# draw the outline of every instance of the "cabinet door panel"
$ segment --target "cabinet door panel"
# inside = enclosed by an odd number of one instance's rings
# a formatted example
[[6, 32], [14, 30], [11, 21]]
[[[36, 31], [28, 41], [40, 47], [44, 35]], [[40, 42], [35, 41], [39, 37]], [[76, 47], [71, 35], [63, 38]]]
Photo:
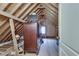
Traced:
[[28, 52], [36, 52], [37, 44], [37, 23], [32, 23], [34, 24], [24, 24], [24, 49]]

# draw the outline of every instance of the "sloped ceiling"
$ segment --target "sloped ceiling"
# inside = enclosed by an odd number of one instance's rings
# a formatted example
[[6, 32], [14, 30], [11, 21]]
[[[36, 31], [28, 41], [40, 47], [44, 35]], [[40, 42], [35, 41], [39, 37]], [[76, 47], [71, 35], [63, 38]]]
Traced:
[[[57, 21], [58, 17], [58, 4], [56, 3], [46, 3], [48, 4], [40, 3], [0, 3], [0, 42], [4, 42], [10, 40], [12, 38], [11, 29], [10, 31], [9, 19], [11, 15], [12, 16], [15, 18], [17, 18], [15, 19], [13, 19], [15, 24], [15, 29], [16, 33], [21, 33], [23, 28], [23, 23], [22, 23], [18, 21], [15, 20], [18, 19], [19, 20], [21, 20], [30, 21], [26, 19], [28, 19], [28, 15], [34, 12], [38, 15], [40, 15], [42, 13], [41, 10], [42, 9], [44, 8], [44, 13], [45, 15], [49, 15], [52, 16], [53, 19]], [[10, 15], [10, 16], [6, 16], [4, 16], [6, 15], [1, 13], [3, 12], [4, 14], [4, 12]]]

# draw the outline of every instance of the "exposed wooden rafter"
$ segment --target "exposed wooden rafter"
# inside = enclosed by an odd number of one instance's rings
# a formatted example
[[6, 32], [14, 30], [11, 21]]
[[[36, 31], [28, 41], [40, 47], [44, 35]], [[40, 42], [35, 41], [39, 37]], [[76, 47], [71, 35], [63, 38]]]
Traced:
[[0, 9], [0, 14], [9, 18], [11, 18], [15, 20], [20, 22], [25, 23], [27, 21], [21, 20], [23, 19], [17, 18], [17, 17], [10, 14], [1, 10]]
[[[33, 13], [33, 12], [37, 13], [36, 12], [39, 6], [39, 4], [32, 10], [33, 11], [29, 13], [29, 15]], [[27, 20], [29, 18], [27, 17], [26, 16], [24, 20]]]
[[45, 9], [51, 13], [55, 16], [58, 15], [56, 13], [49, 8], [44, 4], [42, 4], [45, 8]]
[[0, 8], [2, 10], [3, 10], [10, 4], [8, 3], [1, 3], [0, 6], [2, 6], [2, 8]]
[[57, 9], [53, 6], [50, 5], [52, 4], [45, 4], [47, 7], [55, 13], [57, 14], [58, 13], [58, 9]]
[[20, 6], [21, 8], [22, 3], [19, 4], [15, 6], [15, 7], [11, 12], [12, 15]]
[[30, 13], [33, 9], [34, 8], [36, 7], [37, 3], [34, 4], [28, 9], [29, 10], [25, 12], [23, 16], [22, 14], [21, 20], [22, 19], [26, 17], [28, 13]]
[[15, 30], [14, 23], [12, 19], [9, 19], [11, 31], [13, 40], [14, 46], [15, 52], [16, 50], [16, 55], [19, 55], [18, 45], [17, 44], [17, 40], [15, 34]]
[[25, 8], [21, 8], [23, 9], [18, 13], [17, 17], [19, 17], [24, 13], [26, 13], [24, 12], [28, 10], [27, 9], [32, 5], [29, 3], [27, 4], [26, 4]]

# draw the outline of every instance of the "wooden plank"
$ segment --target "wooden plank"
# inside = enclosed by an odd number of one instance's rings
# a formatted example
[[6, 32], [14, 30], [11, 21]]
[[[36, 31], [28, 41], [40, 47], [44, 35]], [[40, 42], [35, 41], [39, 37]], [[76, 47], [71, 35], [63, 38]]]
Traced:
[[23, 33], [23, 26], [19, 31], [18, 33], [21, 34], [19, 33]]
[[4, 25], [7, 21], [8, 20], [3, 20], [5, 21], [1, 21], [0, 26], [0, 27]]
[[22, 19], [27, 16], [27, 14], [33, 10], [33, 8], [36, 8], [34, 7], [38, 4], [36, 3], [34, 4], [29, 8], [27, 12], [25, 12], [23, 16], [20, 18]]
[[[18, 8], [23, 4], [18, 4], [16, 7], [16, 9], [15, 7], [11, 13], [12, 15], [17, 9]], [[6, 29], [10, 27], [9, 26], [7, 27], [6, 25]], [[6, 30], [2, 31], [3, 32]], [[3, 23], [2, 22], [2, 24], [3, 24]]]
[[8, 3], [0, 3], [0, 9], [3, 10], [10, 4]]
[[[6, 36], [5, 40], [2, 40], [2, 42], [11, 40], [11, 33], [8, 33], [10, 34]], [[18, 32], [20, 30], [18, 28], [23, 26], [21, 25], [20, 25], [17, 29]]]
[[[20, 6], [22, 4], [17, 5]], [[18, 24], [17, 22], [15, 25]], [[12, 14], [14, 13], [13, 11]]]
[[[3, 36], [1, 41], [4, 41], [8, 39], [9, 37], [10, 35], [11, 37], [10, 29], [8, 29], [8, 31], [4, 37]], [[19, 27], [16, 27], [17, 30], [21, 25], [21, 23]], [[18, 24], [17, 23], [17, 25], [18, 25]]]
[[32, 10], [33, 11], [28, 14], [31, 14], [33, 13], [36, 12], [39, 7], [39, 2], [36, 7]]
[[12, 37], [10, 32], [9, 35], [6, 36], [5, 40], [0, 41], [2, 42], [5, 42], [11, 40]]
[[21, 25], [19, 29], [17, 29], [18, 32], [17, 33], [21, 32], [19, 31], [22, 30], [23, 26], [24, 25]]
[[23, 19], [23, 20], [29, 15], [30, 15], [31, 12], [36, 8], [38, 4], [26, 15]]
[[20, 17], [23, 12], [24, 14], [24, 10], [25, 11], [29, 8], [31, 4], [29, 3], [27, 4], [26, 5], [17, 15], [17, 17]]
[[[20, 34], [20, 29], [22, 32], [23, 25], [22, 24], [16, 29]], [[10, 40], [11, 36], [11, 32], [10, 34], [7, 38], [6, 36], [6, 41], [9, 40]], [[19, 29], [19, 27], [20, 27], [20, 28]], [[10, 36], [10, 37], [9, 38], [9, 36]]]
[[16, 55], [19, 55], [18, 45], [17, 44], [17, 40], [15, 35], [15, 31], [13, 19], [9, 19], [11, 31], [13, 40], [14, 46], [15, 52], [16, 50]]
[[45, 8], [45, 13], [50, 14], [52, 17], [57, 18], [59, 16], [57, 15], [59, 14], [55, 15], [46, 9]]
[[15, 7], [19, 4], [17, 3], [10, 3], [10, 5], [3, 10], [7, 12], [7, 13], [11, 13], [11, 11], [15, 9]]
[[[31, 10], [33, 11], [28, 14], [32, 14], [33, 12], [37, 13], [36, 12], [39, 6], [39, 4], [33, 9], [35, 10]], [[26, 16], [24, 20], [27, 20], [28, 16], [27, 18]]]
[[19, 4], [15, 6], [15, 7], [11, 12], [12, 15], [22, 4], [23, 3], [19, 3]]
[[9, 28], [6, 32], [6, 34], [0, 36], [0, 41], [4, 39], [4, 36], [5, 38], [10, 31], [10, 30]]
[[[11, 35], [9, 27], [4, 34], [5, 35], [1, 36], [2, 41], [5, 41], [7, 36]], [[19, 23], [17, 23], [18, 24], [15, 24], [17, 30], [17, 25], [19, 25]], [[21, 25], [21, 24], [20, 23], [20, 25]]]
[[[7, 37], [7, 40], [5, 40], [5, 41], [10, 41], [11, 40], [11, 35], [10, 35]], [[23, 29], [23, 27], [21, 26], [22, 28], [20, 30], [18, 30], [18, 33], [21, 33]], [[10, 34], [12, 34], [10, 33]], [[3, 42], [4, 42], [4, 41]]]
[[42, 4], [45, 8], [45, 9], [51, 13], [55, 16], [58, 15], [50, 9], [44, 4]]
[[58, 22], [58, 15], [54, 16], [53, 14], [46, 10], [45, 11], [45, 15], [50, 15], [52, 17], [52, 21], [57, 22]]
[[[58, 23], [57, 22], [58, 19], [54, 19], [57, 17], [53, 17], [49, 14], [46, 14], [46, 16], [49, 20], [49, 21], [53, 26], [57, 26]], [[52, 19], [49, 19], [49, 15], [50, 17]]]
[[49, 4], [45, 4], [47, 7], [55, 13], [57, 14], [58, 12], [58, 10], [54, 8], [54, 7]]
[[[18, 8], [23, 4], [18, 4], [16, 7], [16, 8], [15, 7], [11, 13], [12, 15], [14, 13], [17, 8]], [[7, 28], [0, 33], [4, 33], [5, 30], [9, 28], [9, 26], [7, 26], [5, 27]]]
[[58, 9], [58, 3], [50, 3], [51, 5]]
[[39, 10], [37, 13], [37, 15], [43, 14], [44, 12], [44, 10]]
[[39, 9], [35, 11], [36, 13], [36, 14], [41, 10]]
[[3, 32], [6, 31], [6, 30], [9, 26], [8, 21], [7, 24], [6, 22], [4, 26], [2, 26], [2, 28], [0, 30], [0, 34], [1, 36]]
[[1, 39], [2, 40], [7, 38], [5, 37], [9, 35], [7, 34], [11, 32], [10, 29], [11, 28], [7, 28], [1, 35], [0, 37]]
[[11, 18], [15, 20], [20, 22], [25, 23], [27, 21], [21, 20], [23, 19], [17, 18], [17, 17], [10, 14], [1, 10], [0, 9], [0, 14], [9, 18]]

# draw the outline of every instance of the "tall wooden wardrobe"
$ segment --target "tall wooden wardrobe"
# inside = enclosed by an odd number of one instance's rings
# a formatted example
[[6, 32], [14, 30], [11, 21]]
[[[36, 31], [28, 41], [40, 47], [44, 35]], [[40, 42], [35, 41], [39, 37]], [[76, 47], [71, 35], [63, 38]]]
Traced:
[[24, 24], [24, 50], [28, 52], [36, 52], [37, 48], [37, 23], [30, 23], [28, 24]]

